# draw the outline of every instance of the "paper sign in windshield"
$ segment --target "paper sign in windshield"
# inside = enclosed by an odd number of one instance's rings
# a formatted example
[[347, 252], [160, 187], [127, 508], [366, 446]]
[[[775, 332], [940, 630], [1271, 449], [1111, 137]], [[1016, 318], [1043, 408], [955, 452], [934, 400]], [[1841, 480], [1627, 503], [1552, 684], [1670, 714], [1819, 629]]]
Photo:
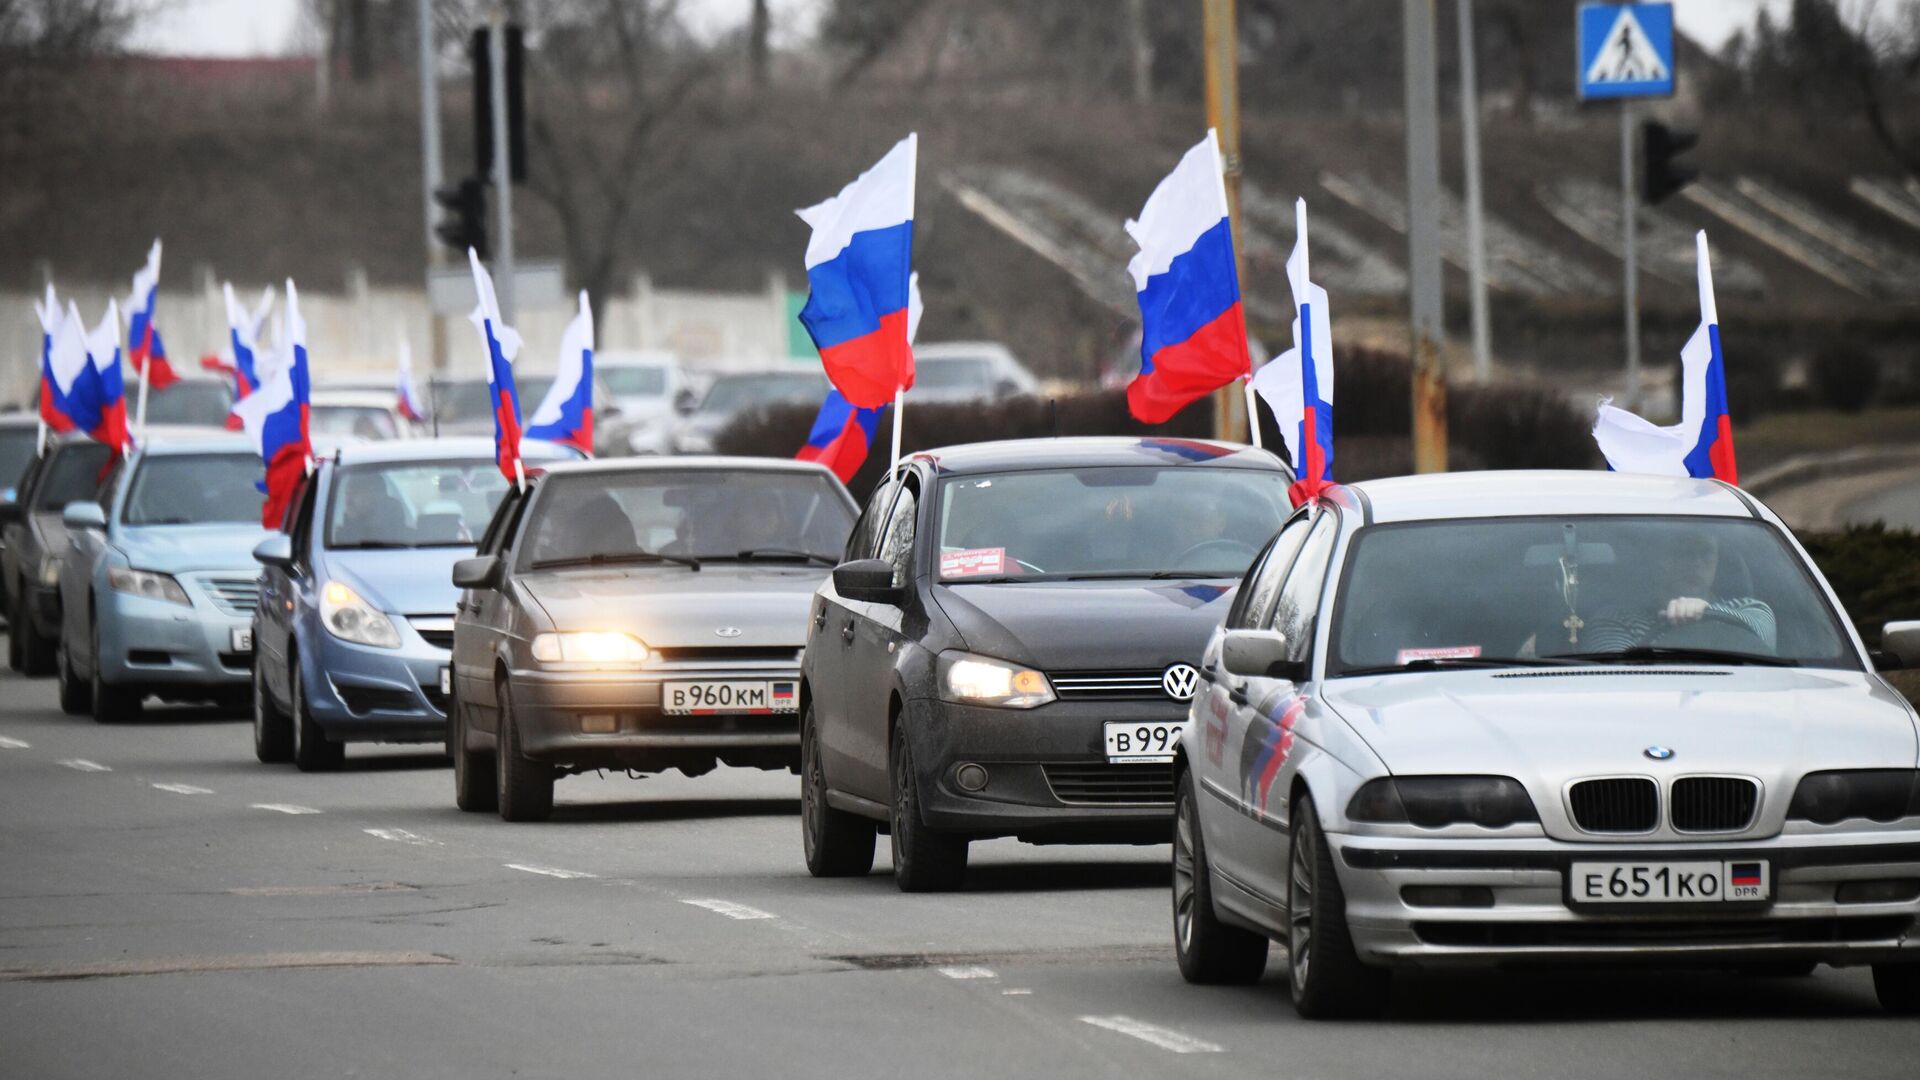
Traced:
[[1001, 547], [942, 552], [940, 563], [940, 574], [942, 578], [958, 578], [1002, 573], [1005, 562], [1005, 549]]
[[1478, 645], [1404, 649], [1398, 652], [1395, 664], [1404, 665], [1415, 660], [1444, 659], [1462, 659], [1475, 658], [1481, 656], [1482, 648]]

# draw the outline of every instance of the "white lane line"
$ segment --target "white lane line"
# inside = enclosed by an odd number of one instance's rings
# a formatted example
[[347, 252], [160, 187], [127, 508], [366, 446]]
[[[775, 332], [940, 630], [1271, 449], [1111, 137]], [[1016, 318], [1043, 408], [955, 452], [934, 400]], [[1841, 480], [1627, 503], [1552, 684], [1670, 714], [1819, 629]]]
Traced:
[[685, 899], [683, 903], [705, 909], [735, 920], [750, 920], [771, 919], [778, 918], [772, 913], [748, 906], [721, 899]]
[[1001, 991], [1002, 996], [1029, 996], [1034, 992], [1029, 988], [1009, 988]]
[[959, 980], [992, 979], [998, 976], [990, 969], [982, 966], [955, 965], [936, 968], [940, 974], [951, 979]]
[[366, 834], [380, 839], [417, 846], [435, 846], [438, 842], [403, 829], [366, 828], [362, 830]]
[[196, 795], [213, 794], [212, 789], [187, 784], [175, 783], [152, 783], [152, 787], [158, 790], [184, 795]]
[[94, 773], [111, 772], [111, 767], [90, 760], [74, 758], [58, 761], [59, 765], [82, 772]]
[[322, 812], [318, 809], [295, 804], [275, 803], [258, 803], [251, 804], [251, 808], [283, 813], [284, 814], [295, 815], [318, 814]]
[[30, 749], [30, 744], [22, 740], [10, 737], [0, 736], [0, 749]]
[[503, 864], [509, 869], [566, 880], [595, 878], [598, 876], [588, 872], [525, 864]]
[[1196, 1038], [1177, 1031], [1119, 1015], [1109, 1016], [1083, 1016], [1078, 1018], [1083, 1022], [1141, 1040], [1174, 1053], [1206, 1053], [1225, 1052], [1223, 1046]]

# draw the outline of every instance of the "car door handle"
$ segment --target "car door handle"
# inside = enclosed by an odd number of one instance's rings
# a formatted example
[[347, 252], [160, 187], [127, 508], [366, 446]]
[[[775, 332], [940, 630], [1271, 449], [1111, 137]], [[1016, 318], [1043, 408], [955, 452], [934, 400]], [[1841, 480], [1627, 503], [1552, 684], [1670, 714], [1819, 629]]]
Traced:
[[823, 629], [826, 618], [826, 613], [824, 608], [816, 613], [813, 622], [815, 631]]
[[855, 628], [853, 622], [849, 621], [843, 626], [842, 633], [843, 643], [850, 645], [854, 640], [855, 634]]

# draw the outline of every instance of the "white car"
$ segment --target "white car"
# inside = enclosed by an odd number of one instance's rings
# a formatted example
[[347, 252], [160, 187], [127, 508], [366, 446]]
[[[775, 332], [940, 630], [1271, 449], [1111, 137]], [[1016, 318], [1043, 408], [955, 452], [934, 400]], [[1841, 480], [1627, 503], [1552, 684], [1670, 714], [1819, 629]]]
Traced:
[[311, 393], [309, 412], [311, 433], [315, 439], [349, 437], [359, 440], [381, 441], [416, 437], [415, 424], [399, 411], [397, 391], [314, 388]]
[[991, 400], [1038, 393], [1039, 382], [1005, 346], [993, 341], [915, 344], [913, 351], [916, 368], [914, 387], [905, 395], [908, 402], [947, 402]]
[[619, 424], [607, 424], [604, 451], [612, 455], [637, 454], [664, 454], [672, 451], [672, 435], [679, 410], [690, 408], [696, 396], [687, 375], [673, 354], [655, 350], [632, 352], [608, 351], [594, 355], [595, 373], [604, 384], [621, 413]]
[[1202, 684], [1177, 753], [1173, 906], [1177, 958], [1190, 982], [1252, 982], [1264, 968], [1269, 940], [1286, 942], [1292, 999], [1307, 1017], [1361, 1014], [1382, 1008], [1393, 968], [1595, 962], [1720, 965], [1756, 974], [1805, 974], [1817, 964], [1870, 965], [1885, 1009], [1920, 1014], [1920, 716], [1875, 670], [1920, 664], [1920, 623], [1891, 624], [1884, 653], [1869, 653], [1809, 557], [1777, 517], [1741, 490], [1718, 482], [1589, 472], [1485, 472], [1389, 479], [1335, 488], [1291, 517], [1252, 565], [1202, 660]]

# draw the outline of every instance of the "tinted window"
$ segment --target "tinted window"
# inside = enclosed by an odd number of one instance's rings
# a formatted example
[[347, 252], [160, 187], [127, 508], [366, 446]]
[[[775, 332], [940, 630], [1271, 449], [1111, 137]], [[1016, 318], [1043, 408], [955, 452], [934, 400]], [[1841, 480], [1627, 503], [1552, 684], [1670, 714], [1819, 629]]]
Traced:
[[125, 525], [169, 525], [231, 523], [255, 524], [261, 520], [263, 497], [254, 483], [262, 477], [261, 459], [251, 453], [153, 456], [143, 459], [134, 474], [121, 514]]
[[491, 415], [489, 404], [489, 384], [482, 378], [456, 381], [432, 380], [429, 387], [430, 407], [442, 421], [451, 422], [487, 417]]
[[36, 490], [32, 510], [61, 510], [70, 502], [95, 500], [111, 457], [111, 450], [103, 444], [88, 442], [76, 442], [60, 448], [49, 461]]
[[976, 358], [930, 358], [916, 363], [914, 389], [968, 391], [986, 395], [992, 388], [992, 365], [988, 360]]
[[916, 530], [918, 509], [917, 486], [910, 483], [903, 487], [889, 517], [882, 535], [877, 557], [892, 564], [894, 569], [892, 583], [896, 588], [904, 586], [911, 577], [911, 557]]
[[522, 570], [554, 562], [655, 553], [728, 561], [754, 551], [767, 560], [836, 561], [848, 538], [853, 516], [840, 490], [830, 478], [813, 473], [766, 470], [690, 470], [652, 469], [623, 473], [596, 473], [552, 476], [545, 481], [519, 546]]
[[667, 375], [665, 368], [645, 366], [604, 367], [598, 370], [608, 387], [616, 394], [624, 396], [660, 396], [666, 393]]
[[1236, 628], [1265, 628], [1271, 618], [1281, 587], [1294, 560], [1306, 538], [1310, 525], [1310, 518], [1305, 514], [1290, 520], [1278, 536], [1247, 587], [1236, 599], [1236, 616], [1232, 624]]
[[370, 440], [384, 440], [398, 437], [399, 431], [393, 415], [388, 409], [370, 406], [315, 405], [310, 407], [310, 430], [312, 435], [347, 435]]
[[854, 528], [844, 553], [844, 561], [853, 561], [869, 558], [875, 547], [880, 528], [886, 519], [886, 513], [897, 490], [897, 484], [892, 481], [887, 481], [878, 486]]
[[[189, 425], [219, 427], [224, 424], [231, 405], [230, 391], [224, 383], [194, 378], [176, 383], [164, 390], [149, 390], [146, 419], [150, 424]], [[130, 419], [137, 400], [137, 388], [130, 382], [128, 389]]]
[[355, 465], [337, 469], [329, 496], [326, 541], [328, 548], [471, 546], [486, 527], [506, 489], [506, 481], [493, 461], [458, 460]]
[[1274, 606], [1272, 628], [1286, 635], [1288, 659], [1304, 660], [1311, 652], [1319, 605], [1336, 535], [1334, 514], [1324, 513], [1319, 516], [1298, 555]]
[[37, 444], [37, 431], [31, 427], [19, 428], [0, 428], [0, 496], [11, 497], [11, 493], [18, 485], [34, 455]]
[[768, 372], [725, 375], [716, 380], [699, 406], [698, 412], [725, 417], [747, 409], [774, 404], [797, 401], [817, 401], [826, 394], [828, 385], [823, 375], [815, 372]]

